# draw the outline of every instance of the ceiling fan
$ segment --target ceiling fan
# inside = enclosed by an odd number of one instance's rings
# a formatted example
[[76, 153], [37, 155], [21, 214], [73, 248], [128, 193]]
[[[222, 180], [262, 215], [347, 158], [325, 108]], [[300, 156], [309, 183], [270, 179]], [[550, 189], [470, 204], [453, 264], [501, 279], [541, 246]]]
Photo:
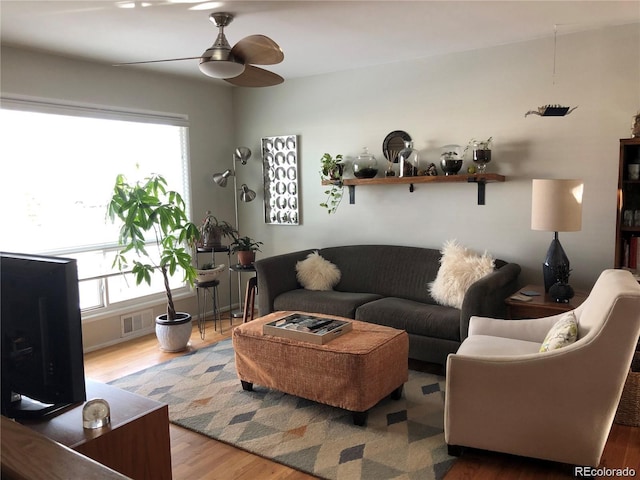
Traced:
[[273, 65], [283, 61], [284, 55], [278, 44], [268, 37], [261, 35], [251, 35], [242, 39], [231, 48], [224, 34], [224, 28], [232, 22], [234, 16], [230, 13], [217, 12], [210, 14], [209, 19], [220, 29], [214, 44], [205, 51], [201, 56], [147, 61], [120, 63], [114, 66], [144, 64], [199, 59], [199, 69], [207, 76], [222, 79], [234, 85], [242, 87], [260, 87], [273, 86], [281, 83], [285, 80], [279, 75], [253, 65]]

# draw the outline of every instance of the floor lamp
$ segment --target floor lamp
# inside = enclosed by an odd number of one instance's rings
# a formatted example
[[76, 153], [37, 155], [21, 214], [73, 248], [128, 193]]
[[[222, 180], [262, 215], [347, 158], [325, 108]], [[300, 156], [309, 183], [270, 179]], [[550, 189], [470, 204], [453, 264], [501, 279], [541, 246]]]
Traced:
[[543, 266], [543, 273], [545, 292], [557, 281], [556, 272], [560, 266], [569, 271], [569, 261], [558, 239], [558, 232], [580, 231], [582, 220], [582, 204], [583, 184], [582, 180], [554, 179], [534, 179], [532, 190], [532, 206], [531, 229], [536, 230], [554, 232], [554, 237], [548, 250]]
[[[228, 169], [221, 173], [215, 173], [212, 178], [216, 184], [221, 187], [227, 187], [228, 177], [233, 177], [234, 195], [235, 227], [237, 232], [239, 229], [238, 204], [238, 198], [243, 202], [250, 202], [256, 198], [256, 192], [252, 190], [244, 183], [238, 189], [237, 185], [236, 164], [239, 161], [242, 165], [246, 165], [248, 160], [251, 156], [251, 150], [246, 147], [237, 147], [233, 154], [233, 159], [232, 170]], [[238, 274], [238, 289], [239, 301], [242, 301], [241, 286], [241, 281], [240, 274]], [[232, 316], [237, 317], [242, 316], [242, 311], [230, 313]]]
[[228, 169], [221, 173], [216, 173], [213, 175], [213, 179], [216, 184], [222, 187], [226, 187], [227, 185], [228, 177], [233, 176], [234, 194], [235, 222], [236, 231], [239, 229], [238, 208], [238, 195], [242, 202], [249, 202], [255, 199], [256, 195], [255, 191], [251, 190], [246, 184], [242, 184], [239, 190], [237, 186], [236, 162], [240, 162], [242, 165], [246, 165], [248, 160], [251, 156], [251, 150], [246, 147], [239, 147], [234, 151], [233, 158], [233, 170]]

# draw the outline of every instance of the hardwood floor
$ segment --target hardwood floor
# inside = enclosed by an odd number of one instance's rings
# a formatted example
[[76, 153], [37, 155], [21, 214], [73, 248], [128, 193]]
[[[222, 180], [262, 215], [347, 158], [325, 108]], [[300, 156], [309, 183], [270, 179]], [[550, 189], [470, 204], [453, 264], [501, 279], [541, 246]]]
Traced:
[[[219, 480], [233, 479], [244, 480], [307, 480], [317, 478], [295, 470], [175, 425], [171, 424], [170, 429], [173, 480], [184, 480], [214, 479]], [[163, 352], [159, 349], [155, 335], [151, 334], [125, 343], [105, 348], [85, 355], [85, 375], [93, 380], [108, 382], [184, 354]], [[222, 320], [223, 332], [215, 331], [211, 322], [207, 322], [205, 340], [201, 339], [197, 326], [193, 330], [190, 343], [189, 352], [231, 337], [231, 331], [228, 316]], [[239, 325], [243, 319], [234, 319], [234, 325]]]
[[[233, 479], [246, 480], [308, 480], [314, 477], [172, 424], [170, 428], [173, 479], [178, 480], [212, 479], [221, 480]], [[445, 479], [490, 480], [500, 478], [511, 480], [548, 479], [562, 479], [575, 478], [569, 466], [548, 462], [483, 451], [469, 450], [455, 462]], [[85, 359], [85, 373], [88, 378], [104, 382], [110, 381], [178, 356], [185, 353], [167, 353], [159, 350], [155, 336], [151, 334], [131, 341], [86, 354]], [[630, 427], [614, 424], [604, 451], [601, 466], [611, 468], [635, 468], [636, 475], [640, 476], [640, 427]], [[230, 337], [231, 329], [228, 317], [223, 322], [223, 333], [214, 330], [213, 325], [207, 322], [205, 339], [201, 339], [198, 330], [195, 326], [191, 338], [190, 350], [195, 350]], [[234, 325], [240, 324], [241, 319], [234, 319]]]

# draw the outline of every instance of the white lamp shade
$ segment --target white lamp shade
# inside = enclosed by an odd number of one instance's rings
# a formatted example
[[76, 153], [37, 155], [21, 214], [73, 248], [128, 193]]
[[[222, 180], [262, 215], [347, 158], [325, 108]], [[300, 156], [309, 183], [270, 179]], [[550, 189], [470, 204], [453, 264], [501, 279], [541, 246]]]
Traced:
[[583, 181], [574, 179], [534, 179], [532, 187], [532, 204], [531, 229], [536, 230], [559, 232], [581, 231], [582, 211]]
[[244, 64], [226, 60], [206, 60], [200, 62], [199, 67], [202, 73], [210, 77], [224, 79], [236, 77], [244, 72], [245, 68]]

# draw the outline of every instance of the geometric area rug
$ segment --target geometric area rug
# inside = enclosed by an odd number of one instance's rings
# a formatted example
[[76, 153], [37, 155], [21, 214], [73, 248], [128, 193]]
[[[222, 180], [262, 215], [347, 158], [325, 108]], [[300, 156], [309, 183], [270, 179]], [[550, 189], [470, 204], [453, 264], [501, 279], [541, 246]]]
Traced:
[[342, 409], [317, 403], [255, 385], [252, 392], [244, 391], [236, 374], [233, 347], [229, 339], [111, 382], [110, 384], [169, 405], [169, 416], [172, 423], [321, 478], [339, 480], [442, 479], [455, 459], [448, 456], [443, 431], [444, 377], [411, 370], [400, 400], [385, 399], [369, 410], [365, 428], [353, 425], [352, 415]]

